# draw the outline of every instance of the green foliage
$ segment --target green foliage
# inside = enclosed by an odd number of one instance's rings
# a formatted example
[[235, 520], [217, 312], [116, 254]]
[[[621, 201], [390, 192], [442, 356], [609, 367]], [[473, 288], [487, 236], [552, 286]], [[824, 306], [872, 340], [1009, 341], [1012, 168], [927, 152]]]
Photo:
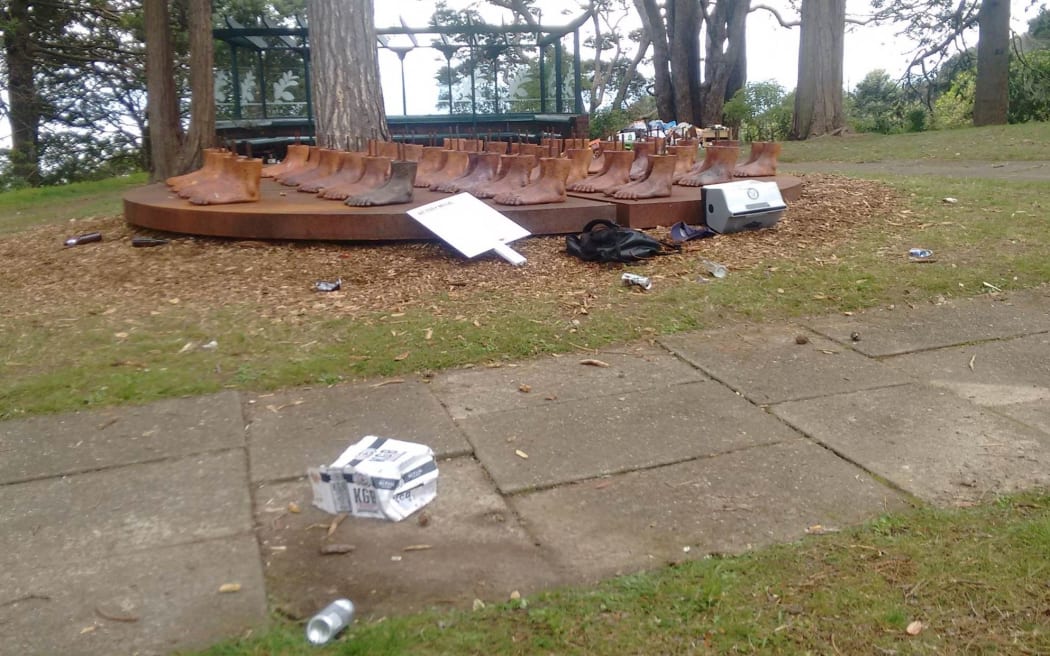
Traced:
[[1010, 67], [1008, 120], [1011, 124], [1029, 121], [1050, 121], [1050, 50], [1038, 50], [1011, 57]]
[[883, 69], [877, 69], [868, 73], [849, 95], [851, 100], [851, 125], [857, 132], [875, 132], [883, 134], [897, 133], [904, 129], [904, 117], [902, 93], [900, 88]]
[[609, 109], [600, 109], [590, 115], [589, 130], [589, 134], [590, 138], [605, 138], [618, 132], [631, 122], [630, 115], [624, 110], [608, 108]]
[[790, 131], [793, 108], [793, 94], [787, 94], [782, 86], [774, 81], [769, 81], [749, 83], [735, 94], [723, 107], [723, 122], [738, 131], [741, 139], [745, 141], [772, 141], [785, 139]]
[[975, 73], [970, 71], [962, 71], [955, 76], [948, 91], [941, 95], [934, 103], [933, 123], [936, 128], [940, 129], [964, 127], [972, 125], [976, 77]]

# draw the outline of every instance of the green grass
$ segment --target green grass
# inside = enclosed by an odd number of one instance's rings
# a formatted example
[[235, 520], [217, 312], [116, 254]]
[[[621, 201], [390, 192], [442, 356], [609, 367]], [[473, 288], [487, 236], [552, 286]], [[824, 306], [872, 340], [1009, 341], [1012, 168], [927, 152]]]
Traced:
[[[1050, 495], [1026, 495], [971, 509], [950, 511], [922, 509], [881, 517], [869, 525], [731, 557], [711, 558], [611, 580], [592, 588], [560, 590], [471, 612], [428, 612], [356, 626], [334, 643], [320, 649], [305, 643], [301, 626], [276, 618], [274, 628], [260, 636], [223, 644], [198, 653], [202, 656], [461, 654], [655, 654], [688, 653], [824, 654], [1046, 654], [1050, 646]], [[906, 632], [911, 622], [922, 622], [917, 636]]]
[[59, 186], [17, 190], [0, 194], [0, 235], [15, 232], [31, 226], [97, 216], [111, 216], [120, 214], [124, 210], [121, 195], [127, 189], [145, 184], [148, 180], [145, 172], [132, 175], [93, 182], [85, 182]]
[[891, 135], [861, 134], [784, 143], [780, 160], [786, 162], [830, 161], [853, 162], [867, 162], [901, 160], [953, 161], [972, 160], [996, 161], [1011, 160], [1050, 160], [1050, 123], [1033, 122], [1019, 125], [995, 126]]

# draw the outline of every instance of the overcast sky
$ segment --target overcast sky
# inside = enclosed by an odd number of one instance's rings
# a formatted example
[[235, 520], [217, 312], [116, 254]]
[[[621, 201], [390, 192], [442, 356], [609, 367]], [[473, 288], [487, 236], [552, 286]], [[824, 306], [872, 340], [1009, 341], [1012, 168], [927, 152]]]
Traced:
[[[752, 82], [775, 80], [787, 90], [795, 89], [797, 78], [798, 28], [784, 29], [767, 11], [756, 11], [748, 18], [748, 80]], [[895, 79], [904, 73], [913, 46], [895, 35], [896, 28], [863, 26], [850, 28], [845, 39], [844, 84], [850, 90], [871, 71], [882, 68]], [[409, 52], [405, 60], [408, 114], [433, 113], [439, 91], [433, 77], [445, 61], [443, 56], [428, 47]], [[376, 2], [376, 24], [381, 27], [398, 26], [402, 17], [410, 27], [424, 27], [433, 12], [433, 2], [429, 0], [403, 0], [399, 2]], [[381, 72], [388, 114], [403, 114], [400, 65], [397, 55], [380, 49]], [[556, 26], [565, 24], [578, 14], [577, 5], [563, 0], [539, 0], [544, 25]], [[1019, 32], [1027, 31], [1027, 23], [1038, 11], [1028, 7], [1030, 0], [1012, 0], [1013, 28]], [[847, 0], [847, 11], [852, 16], [860, 16], [871, 3], [867, 0]], [[785, 17], [792, 16], [786, 0], [766, 0], [763, 4], [778, 8]], [[500, 22], [501, 10], [488, 8], [485, 19], [496, 24]], [[471, 4], [468, 0], [447, 0], [450, 7], [461, 8]], [[568, 15], [562, 14], [565, 6], [575, 7]], [[976, 45], [976, 34], [969, 42]]]

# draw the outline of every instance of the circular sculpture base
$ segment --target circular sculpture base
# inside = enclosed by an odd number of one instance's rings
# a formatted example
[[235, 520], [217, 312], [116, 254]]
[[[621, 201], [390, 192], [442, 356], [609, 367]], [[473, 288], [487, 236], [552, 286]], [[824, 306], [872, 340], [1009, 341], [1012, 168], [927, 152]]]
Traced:
[[[219, 205], [194, 205], [172, 193], [168, 187], [159, 183], [131, 190], [124, 195], [124, 217], [129, 224], [167, 232], [246, 239], [350, 241], [372, 241], [434, 239], [434, 235], [406, 213], [410, 209], [449, 197], [448, 194], [415, 189], [412, 203], [374, 207], [350, 207], [339, 201], [325, 200], [264, 178], [260, 186], [260, 201]], [[699, 225], [703, 220], [699, 189], [674, 186], [672, 197], [634, 201], [617, 200], [600, 194], [571, 194], [565, 202], [537, 205], [511, 206], [490, 203], [495, 209], [534, 234], [562, 234], [579, 232], [592, 219], [607, 219], [635, 228], [668, 226], [680, 220]], [[797, 199], [801, 190], [801, 179], [789, 176], [776, 176], [783, 198], [790, 203]]]

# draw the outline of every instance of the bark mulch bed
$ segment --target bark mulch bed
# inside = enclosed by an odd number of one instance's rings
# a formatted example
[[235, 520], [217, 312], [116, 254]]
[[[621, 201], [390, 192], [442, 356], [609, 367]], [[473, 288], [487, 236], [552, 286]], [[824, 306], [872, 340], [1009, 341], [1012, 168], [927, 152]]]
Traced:
[[[525, 297], [571, 300], [608, 286], [622, 266], [584, 263], [564, 254], [564, 236], [527, 237], [514, 245], [528, 260], [527, 266], [515, 268], [493, 254], [467, 260], [439, 242], [336, 243], [332, 242], [257, 242], [153, 233], [126, 224], [118, 215], [39, 227], [0, 239], [0, 286], [4, 291], [4, 324], [18, 325], [34, 318], [73, 318], [100, 313], [139, 317], [173, 305], [200, 310], [243, 304], [251, 304], [260, 315], [281, 320], [302, 320], [426, 308], [441, 313], [443, 299], [491, 305], [494, 298]], [[803, 259], [848, 241], [860, 227], [885, 223], [897, 227], [910, 216], [891, 189], [880, 183], [819, 174], [804, 175], [803, 193], [775, 228], [686, 242], [680, 254], [655, 258], [630, 269], [666, 284], [677, 279], [694, 280], [703, 271], [698, 262], [702, 258], [724, 263], [732, 273], [782, 258]], [[102, 242], [67, 248], [62, 245], [67, 236], [101, 230]], [[136, 235], [168, 236], [170, 244], [153, 248], [132, 248], [130, 239]], [[314, 282], [342, 278], [341, 292], [317, 293]], [[653, 229], [649, 234], [666, 239], [667, 229]]]

